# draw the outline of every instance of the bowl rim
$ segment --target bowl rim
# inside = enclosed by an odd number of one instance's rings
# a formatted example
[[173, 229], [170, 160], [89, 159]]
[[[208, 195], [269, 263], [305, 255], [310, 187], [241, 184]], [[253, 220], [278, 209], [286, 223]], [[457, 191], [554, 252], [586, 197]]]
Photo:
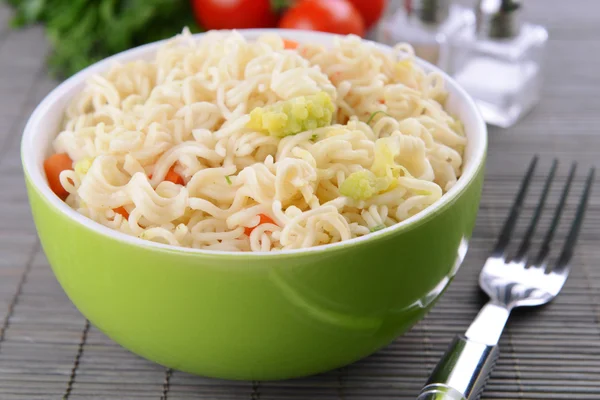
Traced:
[[[44, 122], [45, 116], [54, 102], [66, 96], [70, 96], [69, 92], [93, 75], [106, 71], [111, 64], [123, 58], [141, 57], [172, 39], [168, 38], [123, 51], [92, 64], [64, 81], [44, 97], [31, 114], [26, 124], [21, 142], [21, 156], [25, 177], [41, 197], [62, 215], [85, 228], [111, 239], [130, 245], [156, 251], [167, 251], [208, 256], [226, 256], [234, 258], [259, 257], [269, 258], [319, 253], [329, 253], [362, 245], [395, 234], [413, 229], [431, 218], [451, 205], [471, 184], [483, 166], [487, 150], [487, 127], [476, 104], [470, 96], [453, 78], [437, 67], [422, 59], [415, 57], [417, 64], [428, 71], [439, 73], [444, 79], [447, 88], [461, 98], [459, 102], [467, 106], [468, 112], [476, 118], [475, 132], [468, 135], [478, 138], [471, 160], [453, 187], [434, 203], [418, 213], [392, 226], [363, 236], [329, 244], [306, 248], [263, 252], [240, 252], [191, 248], [149, 241], [114, 230], [86, 217], [70, 207], [51, 191], [41, 167], [43, 160], [39, 160], [30, 149], [36, 147], [36, 127]], [[265, 34], [274, 33], [299, 42], [316, 42], [332, 40], [340, 35], [314, 31], [269, 28], [265, 29], [241, 29], [235, 30], [248, 39], [254, 39]], [[390, 46], [362, 38], [363, 41], [385, 52], [392, 51]], [[192, 35], [196, 41], [208, 32], [203, 32]]]

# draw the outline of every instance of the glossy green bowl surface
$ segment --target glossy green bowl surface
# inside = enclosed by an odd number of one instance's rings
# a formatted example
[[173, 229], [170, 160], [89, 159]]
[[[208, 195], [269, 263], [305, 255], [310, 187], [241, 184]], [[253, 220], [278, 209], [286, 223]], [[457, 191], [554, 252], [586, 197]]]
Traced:
[[[26, 127], [22, 144], [22, 158], [33, 216], [45, 253], [60, 284], [76, 306], [95, 326], [124, 347], [146, 358], [172, 368], [207, 376], [234, 379], [279, 379], [309, 375], [342, 366], [366, 356], [389, 343], [423, 317], [451, 281], [464, 255], [475, 221], [482, 185], [487, 137], [485, 126], [472, 100], [445, 74], [449, 91], [449, 108], [463, 120], [469, 140], [466, 152], [464, 173], [455, 187], [433, 206], [402, 223], [362, 238], [306, 250], [243, 254], [185, 249], [143, 241], [108, 229], [80, 215], [59, 200], [47, 186], [41, 165], [59, 128], [65, 106], [91, 74], [105, 70], [112, 61], [127, 61], [151, 56], [158, 44], [152, 44], [125, 52], [94, 65], [66, 81], [49, 94], [33, 113]], [[318, 32], [279, 31], [285, 38], [330, 44], [334, 36]], [[252, 39], [270, 30], [249, 30], [242, 33]], [[436, 69], [423, 62], [424, 68]]]

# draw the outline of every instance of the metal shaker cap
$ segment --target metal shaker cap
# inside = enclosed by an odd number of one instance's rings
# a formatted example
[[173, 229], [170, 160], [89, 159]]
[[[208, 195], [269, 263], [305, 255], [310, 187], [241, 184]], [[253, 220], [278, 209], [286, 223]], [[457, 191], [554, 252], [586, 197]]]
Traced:
[[515, 37], [519, 34], [521, 23], [521, 9], [522, 7], [521, 0], [479, 0], [476, 10], [476, 24], [477, 34], [481, 37], [497, 38], [498, 39]]
[[438, 24], [444, 21], [448, 17], [450, 8], [450, 0], [404, 0], [404, 7], [409, 18], [414, 18], [422, 22], [429, 24]]

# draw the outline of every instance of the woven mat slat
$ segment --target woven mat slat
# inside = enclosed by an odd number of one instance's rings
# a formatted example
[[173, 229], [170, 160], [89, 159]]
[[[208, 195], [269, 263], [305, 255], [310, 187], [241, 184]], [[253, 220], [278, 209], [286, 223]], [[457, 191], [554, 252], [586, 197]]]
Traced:
[[[40, 248], [30, 214], [19, 158], [19, 141], [26, 119], [41, 99], [58, 83], [47, 77], [43, 61], [48, 51], [41, 27], [17, 31], [8, 28], [11, 11], [0, 2], [0, 188], [0, 308], [0, 400], [95, 399], [183, 399], [324, 400], [342, 399], [365, 400], [412, 400], [455, 333], [464, 331], [485, 299], [476, 287], [479, 270], [494, 243], [531, 155], [540, 154], [540, 162], [522, 216], [531, 216], [553, 157], [560, 157], [561, 164], [549, 196], [549, 204], [556, 204], [571, 162], [578, 161], [580, 174], [574, 182], [565, 220], [572, 216], [584, 181], [583, 172], [597, 161], [600, 148], [600, 73], [600, 4], [589, 0], [541, 0], [527, 2], [529, 17], [548, 26], [551, 34], [543, 100], [533, 112], [512, 130], [491, 129], [486, 179], [479, 216], [466, 261], [445, 296], [422, 322], [389, 346], [358, 363], [314, 377], [277, 382], [232, 382], [204, 378], [169, 370], [132, 355], [89, 325], [59, 287]], [[514, 313], [500, 343], [502, 353], [482, 399], [600, 400], [600, 195], [593, 193], [581, 235], [573, 271], [562, 294], [548, 307]], [[551, 216], [548, 212], [540, 218], [539, 232], [550, 226]], [[559, 247], [564, 239], [566, 230], [563, 226], [555, 236]], [[518, 224], [515, 237], [523, 236], [527, 224]]]

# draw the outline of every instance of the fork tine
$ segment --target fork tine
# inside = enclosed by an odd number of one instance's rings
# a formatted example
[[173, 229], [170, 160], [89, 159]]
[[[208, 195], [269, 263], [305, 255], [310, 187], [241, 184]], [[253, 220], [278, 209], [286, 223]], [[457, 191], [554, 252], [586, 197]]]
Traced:
[[544, 239], [539, 252], [533, 264], [540, 266], [546, 259], [550, 250], [550, 245], [560, 221], [565, 203], [577, 168], [577, 164], [575, 161], [571, 166], [568, 178], [562, 192], [561, 197], [557, 206], [549, 229]]
[[519, 214], [532, 177], [539, 157], [535, 155], [530, 163], [526, 174], [523, 179], [518, 193], [511, 208], [509, 215], [505, 222], [500, 235], [493, 251], [493, 255], [499, 256], [504, 252], [510, 239], [510, 236], [515, 226], [517, 218]]
[[529, 249], [532, 237], [535, 232], [536, 228], [547, 198], [548, 193], [555, 175], [558, 163], [558, 159], [554, 159], [551, 168], [550, 172], [545, 182], [543, 190], [531, 221], [528, 227], [522, 242], [515, 256], [515, 261], [522, 261], [525, 257]]
[[568, 266], [573, 254], [573, 251], [576, 245], [581, 227], [583, 223], [583, 220], [594, 179], [595, 172], [595, 168], [591, 168], [588, 174], [583, 192], [577, 208], [576, 215], [567, 237], [560, 255], [558, 259], [554, 270], [558, 272], [563, 270]]

